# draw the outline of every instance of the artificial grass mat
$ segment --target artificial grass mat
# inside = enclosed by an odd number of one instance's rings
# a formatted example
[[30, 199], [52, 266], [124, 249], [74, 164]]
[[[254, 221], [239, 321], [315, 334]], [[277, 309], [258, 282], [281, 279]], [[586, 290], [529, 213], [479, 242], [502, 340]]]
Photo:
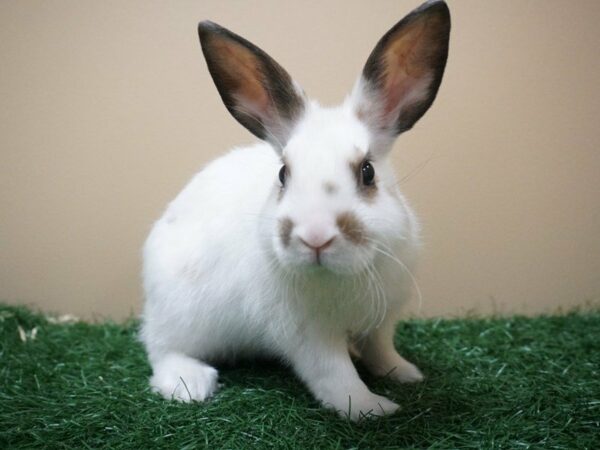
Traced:
[[[600, 312], [572, 313], [561, 316], [450, 320], [411, 320], [398, 326], [397, 348], [424, 371], [427, 381], [417, 385], [397, 385], [388, 380], [377, 380], [360, 371], [370, 388], [399, 402], [403, 409], [394, 416], [352, 423], [320, 408], [290, 370], [272, 362], [249, 362], [220, 370], [221, 389], [210, 402], [184, 405], [165, 401], [149, 391], [148, 384], [150, 369], [141, 346], [136, 339], [137, 323], [52, 324], [43, 316], [21, 308], [0, 306], [0, 448], [246, 448], [488, 448], [599, 448], [600, 439]], [[38, 327], [34, 340], [31, 331]]]

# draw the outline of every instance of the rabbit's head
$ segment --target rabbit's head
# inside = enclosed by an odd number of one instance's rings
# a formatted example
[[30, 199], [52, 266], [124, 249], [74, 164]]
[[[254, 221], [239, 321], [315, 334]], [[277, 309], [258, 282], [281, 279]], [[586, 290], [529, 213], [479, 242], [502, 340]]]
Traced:
[[432, 104], [439, 87], [447, 59], [450, 24], [449, 10], [443, 1], [431, 1], [416, 9], [390, 29], [375, 46], [351, 94], [340, 107], [324, 108], [307, 99], [303, 91], [280, 65], [259, 48], [237, 35], [211, 22], [200, 22], [199, 31], [202, 49], [215, 84], [228, 110], [243, 125], [254, 134], [270, 143], [281, 159], [281, 165], [272, 173], [273, 192], [265, 207], [266, 235], [279, 262], [287, 267], [323, 267], [337, 273], [357, 273], [369, 266], [378, 254], [392, 253], [388, 247], [410, 237], [409, 212], [399, 194], [396, 180], [388, 160], [388, 153], [397, 135], [411, 128]]

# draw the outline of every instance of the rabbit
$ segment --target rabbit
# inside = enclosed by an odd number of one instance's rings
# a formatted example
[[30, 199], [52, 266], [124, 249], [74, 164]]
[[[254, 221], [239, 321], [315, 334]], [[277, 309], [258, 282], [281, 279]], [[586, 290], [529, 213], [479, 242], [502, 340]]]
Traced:
[[209, 71], [224, 104], [235, 119], [261, 140], [257, 144], [234, 149], [205, 166], [180, 192], [153, 227], [143, 247], [143, 285], [145, 297], [140, 334], [152, 368], [150, 387], [165, 398], [184, 402], [205, 401], [218, 390], [218, 372], [212, 365], [244, 358], [269, 357], [286, 363], [322, 405], [351, 420], [393, 414], [399, 404], [370, 391], [357, 373], [351, 353], [372, 373], [404, 384], [423, 380], [420, 370], [394, 350], [393, 337], [404, 304], [414, 289], [413, 269], [420, 244], [420, 224], [399, 189], [389, 157], [393, 141], [401, 133], [410, 129], [432, 104], [440, 86], [448, 54], [450, 15], [445, 1], [430, 1], [418, 7], [392, 27], [377, 43], [351, 93], [339, 107], [326, 108], [307, 98], [303, 90], [277, 62], [249, 41], [212, 22], [203, 20], [198, 27], [200, 43]]

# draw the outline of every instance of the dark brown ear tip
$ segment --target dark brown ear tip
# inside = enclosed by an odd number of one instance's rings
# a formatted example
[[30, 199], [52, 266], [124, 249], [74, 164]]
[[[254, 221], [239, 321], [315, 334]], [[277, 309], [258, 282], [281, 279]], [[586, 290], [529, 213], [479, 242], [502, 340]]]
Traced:
[[214, 22], [209, 20], [205, 20], [198, 23], [198, 32], [200, 39], [203, 39], [209, 35], [221, 32], [225, 29]]
[[430, 0], [418, 7], [413, 13], [418, 14], [437, 14], [441, 16], [444, 20], [450, 21], [450, 12], [448, 6], [444, 0]]
[[448, 7], [446, 1], [444, 0], [429, 0], [424, 3], [418, 7], [417, 6], [417, 10], [443, 10], [448, 11]]
[[449, 8], [444, 0], [431, 0], [425, 3], [424, 3], [414, 10], [402, 21], [411, 22], [414, 20], [423, 20], [428, 22], [438, 30], [438, 33], [446, 39], [448, 39], [451, 26], [451, 21]]

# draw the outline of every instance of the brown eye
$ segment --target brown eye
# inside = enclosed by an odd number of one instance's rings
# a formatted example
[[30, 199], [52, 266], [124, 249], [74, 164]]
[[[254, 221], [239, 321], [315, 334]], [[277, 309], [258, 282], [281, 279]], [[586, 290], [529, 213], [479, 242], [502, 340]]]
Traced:
[[362, 165], [361, 169], [363, 185], [370, 186], [374, 184], [374, 180], [375, 172], [373, 167], [369, 161], [365, 160]]
[[286, 172], [286, 167], [287, 166], [283, 165], [280, 170], [279, 173], [279, 179], [281, 183], [282, 187], [285, 186]]

